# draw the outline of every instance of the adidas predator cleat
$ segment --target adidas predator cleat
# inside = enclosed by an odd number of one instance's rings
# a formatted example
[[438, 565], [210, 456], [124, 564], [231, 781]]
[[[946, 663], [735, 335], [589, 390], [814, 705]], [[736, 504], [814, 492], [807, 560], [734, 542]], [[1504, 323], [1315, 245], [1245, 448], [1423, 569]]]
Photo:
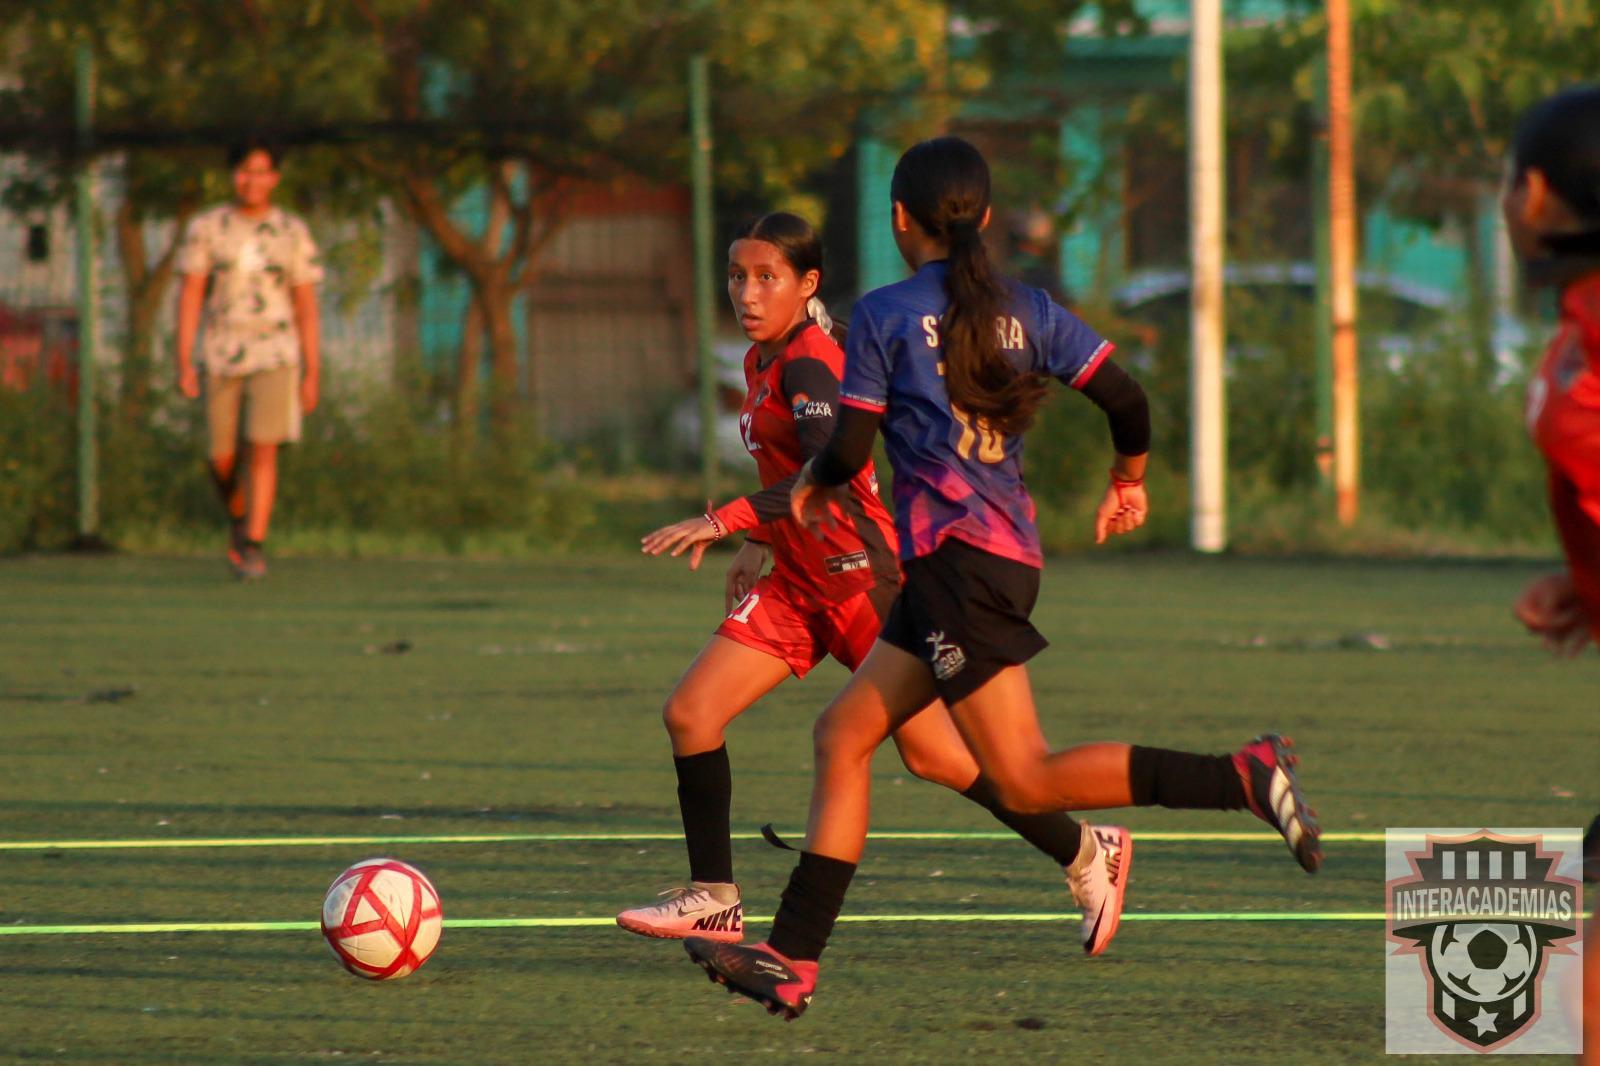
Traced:
[[1255, 739], [1232, 757], [1243, 783], [1250, 810], [1280, 833], [1301, 866], [1309, 873], [1315, 873], [1321, 865], [1320, 828], [1315, 811], [1308, 806], [1299, 785], [1295, 770], [1299, 758], [1292, 753], [1292, 741], [1277, 734], [1267, 734]]

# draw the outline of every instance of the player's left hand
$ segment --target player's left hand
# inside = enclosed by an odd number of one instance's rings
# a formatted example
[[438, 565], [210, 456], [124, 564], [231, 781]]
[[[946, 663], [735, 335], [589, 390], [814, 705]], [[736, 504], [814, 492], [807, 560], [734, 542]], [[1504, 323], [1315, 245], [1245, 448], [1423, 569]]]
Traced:
[[641, 538], [642, 552], [646, 554], [657, 555], [670, 551], [671, 557], [678, 557], [686, 551], [690, 553], [689, 564], [691, 570], [697, 570], [708, 545], [718, 540], [721, 532], [703, 515], [690, 518], [658, 529]]
[[725, 615], [732, 612], [736, 604], [741, 603], [758, 581], [769, 559], [770, 550], [766, 546], [747, 539], [735, 556], [725, 576]]
[[1096, 544], [1103, 544], [1110, 535], [1122, 535], [1132, 532], [1145, 523], [1149, 508], [1148, 499], [1143, 482], [1133, 483], [1111, 480], [1096, 511], [1094, 528]]
[[319, 400], [319, 380], [317, 374], [303, 374], [299, 387], [300, 403], [302, 413], [311, 413], [316, 407]]

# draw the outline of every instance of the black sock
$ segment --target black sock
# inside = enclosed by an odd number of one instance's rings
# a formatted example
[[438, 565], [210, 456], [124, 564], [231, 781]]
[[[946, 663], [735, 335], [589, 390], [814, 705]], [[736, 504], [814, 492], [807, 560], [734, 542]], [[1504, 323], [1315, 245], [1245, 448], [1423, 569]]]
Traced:
[[791, 959], [814, 961], [820, 958], [836, 921], [857, 864], [803, 851], [784, 893], [767, 941], [770, 947]]
[[[237, 477], [238, 473], [237, 462], [226, 477], [220, 474], [216, 465], [208, 462], [207, 466], [214, 486], [217, 491], [225, 509], [230, 508], [233, 497], [238, 484]], [[236, 521], [232, 516], [230, 510], [230, 519]]]
[[729, 883], [733, 881], [730, 832], [731, 774], [726, 745], [714, 750], [674, 759], [678, 782], [678, 795], [690, 865], [690, 880], [709, 883]]
[[1231, 810], [1244, 808], [1248, 803], [1243, 784], [1230, 755], [1212, 756], [1134, 745], [1131, 749], [1129, 764], [1130, 788], [1135, 806], [1162, 806], [1170, 808]]
[[998, 820], [1061, 866], [1070, 866], [1080, 851], [1082, 831], [1080, 824], [1064, 812], [1041, 814], [1022, 814], [1003, 807], [991, 782], [981, 774], [968, 789], [961, 793], [964, 797], [986, 809]]

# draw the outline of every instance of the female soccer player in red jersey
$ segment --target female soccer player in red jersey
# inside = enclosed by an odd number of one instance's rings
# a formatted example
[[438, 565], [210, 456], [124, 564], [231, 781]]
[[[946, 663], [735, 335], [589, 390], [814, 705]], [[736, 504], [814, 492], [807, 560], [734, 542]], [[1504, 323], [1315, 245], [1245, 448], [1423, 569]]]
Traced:
[[[1149, 440], [1148, 408], [1136, 382], [1107, 359], [1111, 346], [1046, 295], [994, 275], [979, 234], [990, 218], [989, 167], [975, 147], [948, 136], [914, 146], [898, 162], [891, 184], [893, 235], [914, 276], [863, 296], [852, 314], [839, 421], [825, 448], [801, 470], [790, 499], [795, 521], [826, 531], [843, 486], [860, 473], [880, 424], [895, 477], [895, 505], [906, 579], [876, 644], [817, 723], [815, 777], [805, 849], [786, 889], [767, 943], [747, 946], [686, 937], [685, 948], [713, 978], [793, 1019], [808, 1006], [820, 958], [866, 840], [872, 753], [893, 730], [937, 696], [943, 699], [982, 772], [1009, 807], [1038, 812], [1140, 805], [1249, 810], [1279, 830], [1307, 872], [1320, 864], [1319, 830], [1299, 791], [1287, 742], [1275, 735], [1259, 738], [1234, 755], [1218, 757], [1104, 742], [1051, 754], [1041, 733], [1024, 663], [1047, 644], [1028, 619], [1037, 596], [1042, 559], [1032, 504], [1021, 477], [1021, 438], [1052, 376], [1083, 392], [1106, 411], [1116, 454], [1095, 522], [1096, 541], [1140, 527], [1149, 508], [1142, 482]], [[1085, 949], [1096, 954], [1115, 931], [1124, 896], [1130, 847], [1125, 831], [1083, 833], [1083, 886], [1101, 905], [1085, 911]]]
[[1534, 107], [1523, 119], [1513, 148], [1512, 175], [1502, 202], [1510, 236], [1531, 283], [1560, 289], [1561, 325], [1529, 387], [1527, 416], [1530, 433], [1547, 460], [1550, 505], [1569, 562], [1566, 571], [1531, 584], [1516, 607], [1520, 619], [1555, 651], [1573, 655], [1600, 638], [1600, 88], [1564, 92]]
[[[834, 426], [844, 354], [829, 334], [825, 310], [816, 296], [822, 269], [822, 244], [810, 224], [796, 215], [773, 212], [743, 227], [729, 248], [728, 291], [743, 330], [753, 343], [744, 360], [748, 394], [740, 416], [741, 431], [765, 487], [760, 492], [646, 535], [642, 542], [645, 553], [688, 554], [695, 569], [708, 545], [733, 532], [749, 531], [725, 579], [725, 620], [670, 694], [663, 711], [673, 750], [690, 867], [690, 883], [657, 902], [619, 913], [618, 925], [642, 935], [675, 938], [694, 933], [729, 942], [742, 938], [742, 903], [733, 876], [729, 833], [731, 773], [723, 732], [731, 721], [790, 675], [802, 677], [829, 653], [854, 671], [873, 643], [900, 584], [895, 527], [879, 496], [871, 463], [856, 470], [838, 499], [839, 522], [819, 539], [789, 519], [789, 494], [800, 466], [824, 446]], [[1082, 847], [1080, 826], [1063, 814], [1024, 815], [1002, 809], [943, 707], [936, 704], [901, 723], [893, 735], [907, 768], [916, 776], [945, 785], [978, 803], [1064, 867], [1071, 867]]]
[[[1502, 203], [1510, 237], [1529, 283], [1559, 289], [1561, 324], [1528, 391], [1528, 427], [1547, 464], [1550, 505], [1566, 556], [1567, 570], [1531, 583], [1515, 607], [1517, 616], [1557, 654], [1577, 655], [1592, 642], [1600, 643], [1600, 87], [1566, 91], [1536, 105], [1522, 118], [1513, 143], [1510, 178]], [[1591, 941], [1585, 962], [1585, 1061], [1600, 1065], [1600, 953]], [[1585, 839], [1585, 880], [1600, 883], [1600, 821], [1597, 817]], [[1600, 929], [1591, 918], [1588, 932]]]

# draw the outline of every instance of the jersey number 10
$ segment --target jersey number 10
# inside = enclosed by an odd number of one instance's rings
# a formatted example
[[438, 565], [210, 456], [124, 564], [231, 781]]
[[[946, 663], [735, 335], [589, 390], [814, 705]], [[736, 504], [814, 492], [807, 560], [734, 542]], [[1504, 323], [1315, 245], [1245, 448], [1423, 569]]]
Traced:
[[[976, 445], [977, 458], [983, 463], [994, 464], [1004, 461], [1004, 434], [992, 428], [988, 422], [981, 418], [976, 418], [953, 402], [950, 408], [953, 416], [962, 427], [962, 432], [957, 445], [957, 451], [961, 458], [971, 460], [974, 456], [974, 445]], [[937, 372], [942, 377], [946, 375], [945, 362], [941, 359], [937, 364]], [[925, 328], [929, 328], [930, 346], [935, 335], [925, 319]]]
[[973, 459], [975, 444], [978, 461], [990, 464], [1002, 462], [1005, 457], [1004, 449], [1005, 435], [991, 427], [987, 421], [981, 418], [975, 418], [962, 408], [952, 404], [951, 409], [952, 414], [962, 427], [962, 432], [957, 444], [958, 454], [964, 459]]

